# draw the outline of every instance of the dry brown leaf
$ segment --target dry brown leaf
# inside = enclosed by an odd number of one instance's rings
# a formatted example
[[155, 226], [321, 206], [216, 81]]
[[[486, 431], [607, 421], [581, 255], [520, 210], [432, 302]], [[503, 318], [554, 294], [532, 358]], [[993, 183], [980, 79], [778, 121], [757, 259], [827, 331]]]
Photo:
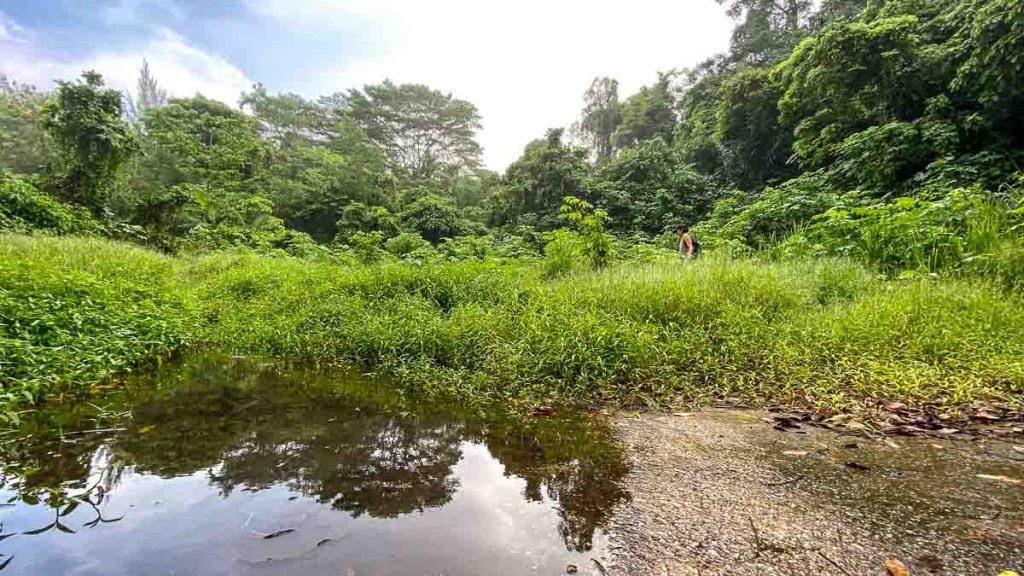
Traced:
[[788, 451], [784, 451], [783, 454], [789, 456], [804, 456], [808, 454], [808, 452], [806, 451], [794, 450], [790, 450]]
[[911, 576], [911, 574], [907, 567], [900, 561], [896, 559], [888, 559], [882, 564], [890, 576]]

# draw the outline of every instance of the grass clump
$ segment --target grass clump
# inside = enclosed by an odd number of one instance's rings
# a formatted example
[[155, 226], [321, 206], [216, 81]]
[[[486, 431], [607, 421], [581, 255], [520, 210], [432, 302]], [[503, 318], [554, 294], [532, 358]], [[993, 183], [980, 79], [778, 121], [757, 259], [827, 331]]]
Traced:
[[68, 383], [88, 385], [152, 359], [160, 358], [183, 346], [194, 329], [189, 322], [189, 295], [172, 259], [144, 249], [97, 238], [61, 238], [2, 235], [0, 242], [0, 382], [3, 386], [3, 402], [34, 401]]
[[754, 401], [796, 401], [837, 408], [875, 400], [955, 403], [986, 399], [1019, 401], [1024, 390], [1024, 307], [1021, 297], [984, 282], [922, 277], [884, 281], [859, 266], [843, 261], [819, 259], [766, 262], [708, 257], [696, 262], [629, 263], [551, 278], [542, 263], [478, 261], [416, 265], [394, 263], [349, 266], [235, 252], [172, 258], [104, 240], [3, 236], [0, 240], [0, 312], [4, 318], [3, 379], [5, 390], [60, 390], [62, 385], [86, 383], [185, 346], [325, 362], [351, 362], [394, 375], [399, 382], [432, 393], [517, 408], [557, 400], [655, 403], [680, 396], [696, 401], [735, 395]]

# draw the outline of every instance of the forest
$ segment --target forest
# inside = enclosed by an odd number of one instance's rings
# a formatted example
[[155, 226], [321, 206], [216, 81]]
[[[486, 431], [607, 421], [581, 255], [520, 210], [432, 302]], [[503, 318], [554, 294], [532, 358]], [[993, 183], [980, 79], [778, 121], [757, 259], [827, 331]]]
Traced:
[[[93, 70], [44, 90], [0, 77], [0, 398], [6, 419], [47, 397], [82, 394], [189, 348], [362, 365], [417, 390], [525, 410], [544, 402], [573, 401], [654, 405], [676, 397], [700, 403], [728, 396], [842, 409], [887, 400], [960, 406], [980, 401], [1021, 403], [1024, 391], [1024, 4], [1017, 0], [739, 0], [718, 0], [736, 21], [730, 48], [694, 67], [662, 71], [638, 92], [620, 97], [616, 79], [602, 76], [584, 90], [579, 118], [537, 136], [502, 174], [483, 168], [477, 135], [484, 121], [475, 105], [439, 88], [386, 81], [315, 98], [273, 93], [258, 83], [233, 106], [201, 96], [174, 97], [144, 62], [133, 94], [114, 90]], [[704, 249], [695, 262], [679, 257], [673, 228], [687, 224]]]

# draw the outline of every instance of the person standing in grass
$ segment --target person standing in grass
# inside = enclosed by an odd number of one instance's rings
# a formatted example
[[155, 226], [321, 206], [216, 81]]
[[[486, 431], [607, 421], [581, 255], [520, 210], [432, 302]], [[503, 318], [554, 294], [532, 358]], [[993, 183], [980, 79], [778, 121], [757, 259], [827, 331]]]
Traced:
[[688, 259], [693, 259], [699, 256], [700, 252], [700, 243], [693, 239], [689, 232], [689, 228], [684, 224], [679, 224], [674, 230], [678, 238], [678, 251]]

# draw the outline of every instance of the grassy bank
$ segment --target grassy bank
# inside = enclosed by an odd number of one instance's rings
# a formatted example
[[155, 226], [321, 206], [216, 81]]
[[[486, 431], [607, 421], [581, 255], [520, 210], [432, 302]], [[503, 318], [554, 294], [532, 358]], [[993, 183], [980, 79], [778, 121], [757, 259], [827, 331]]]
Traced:
[[799, 401], [839, 407], [870, 399], [957, 403], [980, 399], [1019, 400], [1024, 392], [1024, 301], [985, 283], [950, 280], [881, 281], [855, 265], [825, 259], [775, 263], [707, 258], [697, 263], [621, 264], [604, 271], [548, 280], [537, 265], [481, 262], [418, 266], [395, 264], [351, 268], [284, 258], [231, 254], [171, 258], [109, 241], [0, 235], [0, 318], [3, 322], [2, 379], [9, 402], [28, 392], [32, 397], [98, 381], [108, 375], [187, 346], [322, 361], [352, 361], [396, 375], [404, 384], [468, 399], [525, 406], [560, 399], [650, 403], [681, 395], [696, 401], [731, 395], [759, 401]]

